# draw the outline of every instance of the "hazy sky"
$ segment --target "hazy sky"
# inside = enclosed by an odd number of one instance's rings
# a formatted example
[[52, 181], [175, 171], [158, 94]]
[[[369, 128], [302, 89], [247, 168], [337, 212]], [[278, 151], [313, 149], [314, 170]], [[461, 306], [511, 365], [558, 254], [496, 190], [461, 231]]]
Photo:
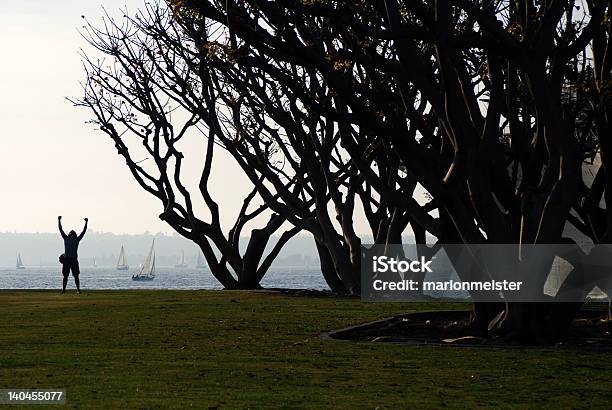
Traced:
[[[85, 110], [73, 107], [64, 97], [81, 95], [79, 83], [83, 76], [78, 49], [85, 45], [77, 30], [83, 24], [81, 14], [93, 22], [99, 21], [102, 14], [101, 4], [113, 15], [126, 6], [133, 12], [142, 4], [141, 0], [83, 0], [79, 2], [67, 1], [29, 0], [25, 2], [3, 2], [0, 18], [0, 39], [3, 56], [0, 66], [0, 125], [2, 159], [0, 163], [0, 176], [2, 184], [2, 200], [0, 204], [0, 231], [37, 232], [48, 232], [56, 229], [56, 215], [63, 214], [68, 227], [80, 224], [83, 216], [90, 216], [92, 229], [121, 233], [166, 232], [172, 231], [156, 217], [161, 211], [159, 202], [139, 188], [107, 137], [84, 122], [90, 114]], [[216, 165], [223, 174], [216, 178], [212, 188], [216, 191], [227, 215], [238, 206], [239, 184], [240, 175], [229, 160], [221, 158]]]
[[[57, 215], [62, 214], [67, 228], [80, 228], [81, 217], [89, 216], [91, 229], [116, 233], [173, 232], [156, 217], [161, 211], [160, 203], [139, 187], [118, 155], [108, 137], [84, 122], [91, 117], [86, 109], [73, 107], [64, 97], [81, 95], [79, 81], [84, 77], [78, 50], [86, 45], [77, 30], [83, 25], [82, 14], [94, 23], [99, 22], [103, 13], [102, 6], [112, 15], [121, 16], [126, 6], [133, 13], [144, 0], [83, 0], [79, 2], [68, 1], [30, 0], [25, 2], [4, 2], [0, 16], [0, 39], [3, 56], [0, 66], [0, 125], [0, 133], [2, 200], [0, 204], [0, 231], [35, 232], [55, 232]], [[249, 187], [235, 164], [226, 156], [217, 154], [211, 190], [221, 204], [223, 223], [227, 226], [232, 222]], [[202, 162], [196, 158], [186, 167], [189, 174], [197, 178]], [[368, 232], [363, 217], [358, 217], [357, 231]], [[191, 150], [201, 155], [203, 145], [193, 145]]]

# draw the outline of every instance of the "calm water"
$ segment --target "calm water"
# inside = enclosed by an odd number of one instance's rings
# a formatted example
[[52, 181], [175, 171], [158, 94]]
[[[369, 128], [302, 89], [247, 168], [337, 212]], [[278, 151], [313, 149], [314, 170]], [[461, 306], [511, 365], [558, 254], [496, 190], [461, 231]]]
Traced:
[[[118, 271], [113, 267], [81, 267], [81, 289], [221, 289], [220, 285], [207, 269], [187, 268], [183, 269], [160, 267], [156, 269], [156, 278], [151, 281], [140, 282], [131, 280], [131, 275], [136, 272], [136, 268], [129, 271]], [[40, 267], [17, 270], [13, 268], [0, 268], [0, 289], [61, 289], [62, 277], [59, 266], [55, 267]], [[288, 288], [328, 289], [318, 268], [302, 268], [272, 268], [262, 280], [262, 287]], [[74, 288], [74, 282], [70, 276], [68, 289]]]
[[[82, 289], [100, 290], [105, 289], [221, 289], [221, 286], [207, 269], [163, 267], [156, 267], [156, 278], [151, 281], [132, 281], [131, 277], [138, 269], [131, 269], [127, 271], [118, 271], [113, 267], [82, 267], [80, 276]], [[62, 277], [59, 266], [55, 267], [39, 267], [20, 270], [13, 268], [0, 268], [0, 289], [61, 289]], [[319, 268], [307, 268], [275, 267], [270, 270], [261, 282], [263, 287], [274, 288], [305, 289], [329, 290]], [[463, 298], [468, 296], [466, 292], [457, 291], [447, 292], [447, 296]], [[74, 289], [74, 283], [70, 276], [68, 285], [68, 289]], [[442, 292], [427, 292], [431, 296], [441, 296]], [[431, 280], [430, 276], [438, 276], [429, 274], [427, 279]]]

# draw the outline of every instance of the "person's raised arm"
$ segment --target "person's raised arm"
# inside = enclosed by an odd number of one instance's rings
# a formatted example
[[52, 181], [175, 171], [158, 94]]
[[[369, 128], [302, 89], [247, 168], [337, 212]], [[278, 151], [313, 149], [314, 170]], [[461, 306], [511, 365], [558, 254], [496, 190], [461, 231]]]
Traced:
[[79, 240], [81, 240], [84, 236], [86, 232], [88, 224], [88, 218], [84, 218], [85, 222], [85, 224], [83, 230], [79, 236], [78, 237]]
[[66, 239], [67, 236], [63, 230], [62, 226], [61, 221], [62, 216], [58, 216], [58, 225], [60, 233], [62, 237], [62, 238]]

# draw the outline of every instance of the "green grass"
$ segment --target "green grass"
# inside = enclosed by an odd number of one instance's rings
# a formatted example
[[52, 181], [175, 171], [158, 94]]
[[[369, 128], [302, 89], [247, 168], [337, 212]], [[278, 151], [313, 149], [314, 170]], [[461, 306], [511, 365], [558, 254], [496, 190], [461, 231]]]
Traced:
[[612, 354], [546, 350], [516, 350], [455, 348], [359, 343], [321, 339], [321, 332], [407, 311], [450, 307], [438, 305], [364, 303], [353, 299], [290, 297], [252, 292], [211, 291], [114, 291], [86, 292], [80, 295], [41, 291], [1, 291], [0, 296], [0, 388], [67, 388], [67, 407], [90, 408], [312, 408], [410, 408], [473, 407], [612, 408]]

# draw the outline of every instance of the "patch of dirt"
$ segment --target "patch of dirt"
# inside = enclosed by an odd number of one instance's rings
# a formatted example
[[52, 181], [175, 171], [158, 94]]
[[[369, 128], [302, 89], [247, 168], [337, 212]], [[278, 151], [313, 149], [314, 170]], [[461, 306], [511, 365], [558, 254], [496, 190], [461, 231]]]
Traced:
[[[482, 347], [519, 347], [524, 348], [529, 346], [510, 345], [502, 339], [472, 335], [466, 326], [470, 317], [470, 311], [430, 311], [404, 314], [327, 333], [322, 336], [332, 339], [389, 343], [416, 344], [422, 345], [426, 344], [437, 345]], [[575, 348], [599, 351], [612, 351], [612, 324], [607, 311], [591, 310], [581, 311], [573, 322], [566, 337], [555, 345], [549, 347], [560, 348]], [[541, 348], [543, 346], [532, 346]]]

